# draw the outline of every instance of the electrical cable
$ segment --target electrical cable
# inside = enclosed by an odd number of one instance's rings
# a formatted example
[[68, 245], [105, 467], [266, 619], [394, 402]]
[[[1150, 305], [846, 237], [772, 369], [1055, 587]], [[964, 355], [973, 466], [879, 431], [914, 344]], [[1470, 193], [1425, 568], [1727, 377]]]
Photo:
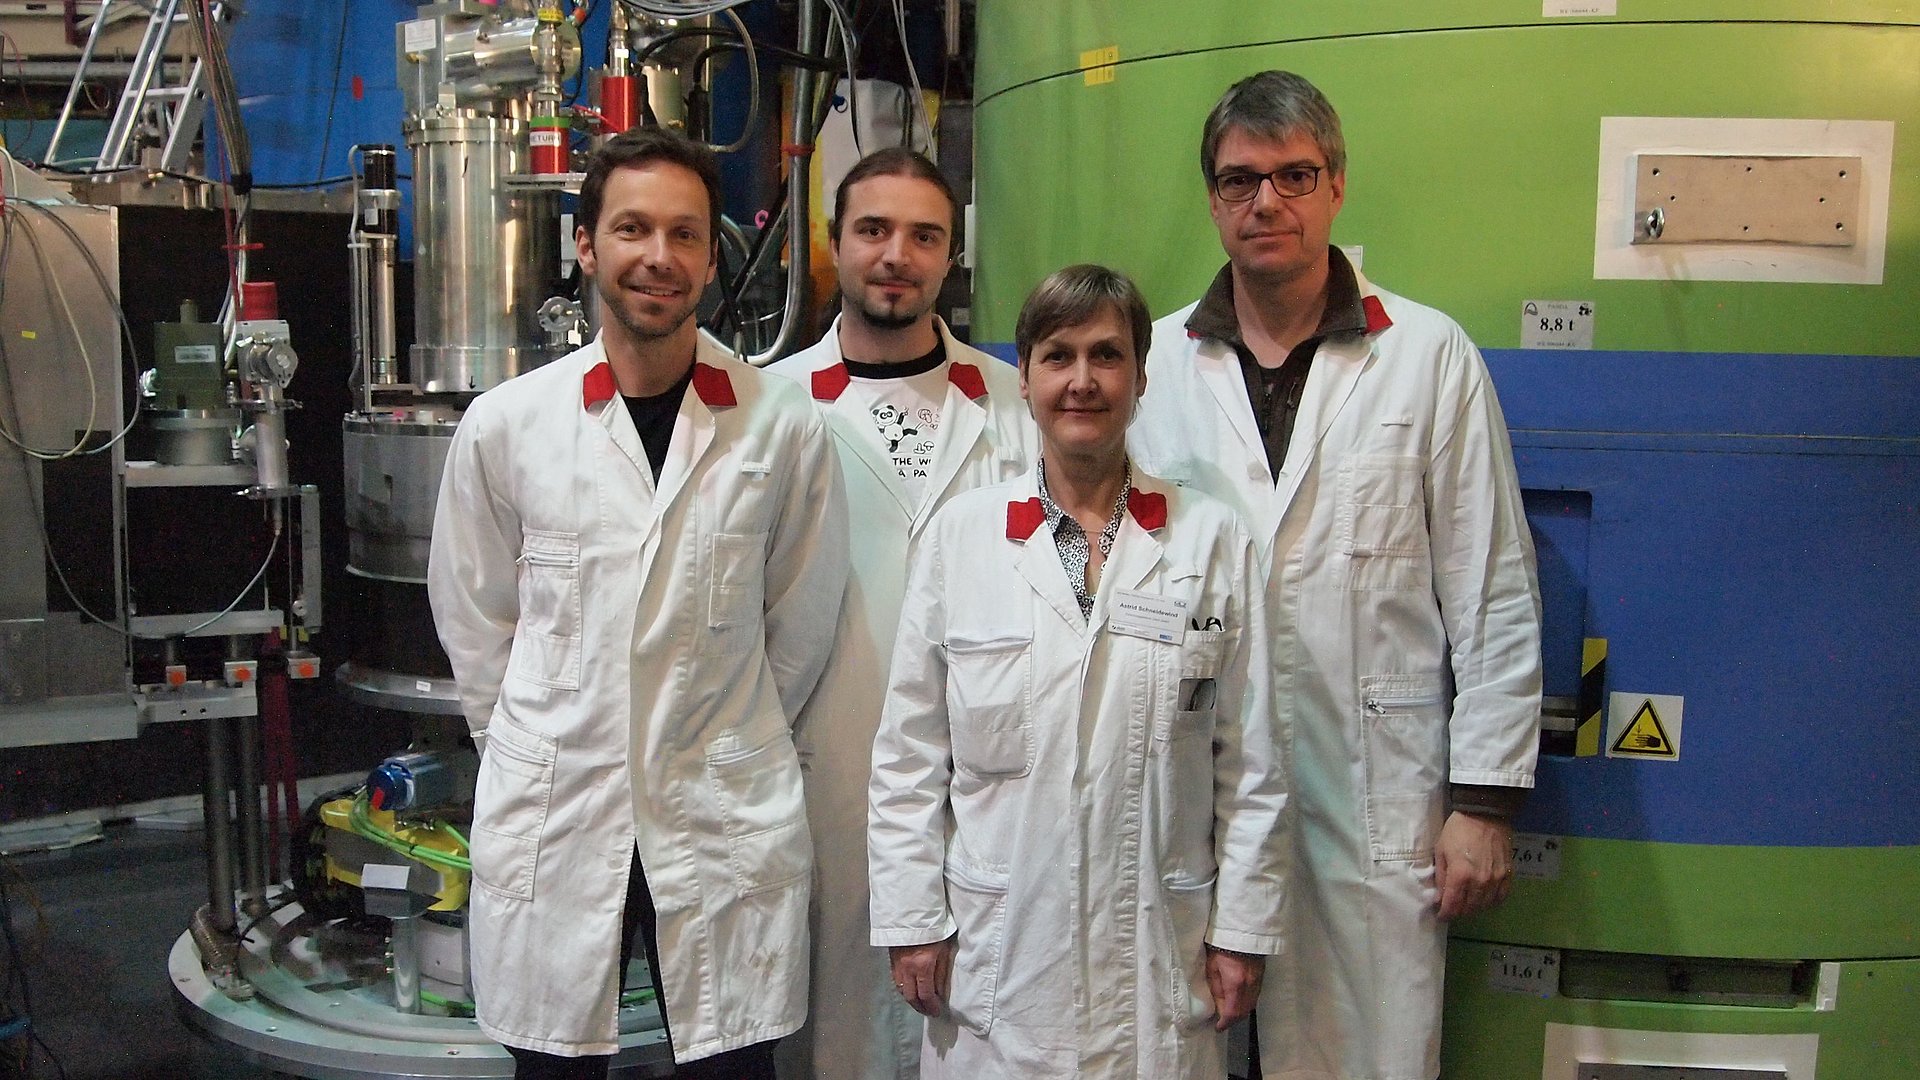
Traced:
[[[760, 111], [760, 79], [758, 61], [753, 41], [744, 23], [732, 9], [724, 9], [721, 13], [730, 20], [744, 49], [749, 81], [748, 102], [748, 112], [740, 135], [735, 141], [724, 146], [710, 146], [716, 153], [723, 154], [736, 152], [744, 148], [754, 135]], [[693, 67], [698, 70], [698, 62]]]
[[852, 32], [852, 23], [842, 0], [822, 0], [828, 9], [840, 37], [846, 69], [847, 85], [846, 103], [856, 158], [864, 156], [861, 142], [858, 97], [857, 56], [857, 41]]
[[908, 105], [903, 145], [909, 148], [913, 147], [914, 113], [918, 111], [925, 127], [927, 144], [930, 148], [933, 143], [933, 127], [931, 117], [926, 108], [924, 94], [908, 40], [904, 0], [891, 0], [899, 41], [906, 64], [911, 88], [912, 97]]
[[[722, 296], [711, 323], [715, 327], [721, 327], [729, 317], [738, 331], [745, 332], [737, 301], [771, 245], [773, 238], [783, 235], [783, 228], [788, 218], [788, 185], [782, 182], [778, 186], [773, 203], [768, 207], [767, 224], [760, 229], [743, 267], [730, 285], [723, 280]], [[817, 141], [832, 110], [833, 87], [823, 84], [813, 107], [813, 117], [808, 140]]]
[[[66, 457], [104, 452], [122, 439], [138, 422], [142, 402], [136, 387], [133, 413], [120, 431], [101, 445], [84, 449], [84, 436], [74, 451], [57, 454], [38, 452], [23, 445], [0, 425], [0, 434], [23, 451], [20, 460], [29, 502], [42, 542], [46, 560], [70, 602], [81, 615], [126, 637], [126, 631], [119, 625], [96, 614], [81, 601], [53, 552], [41, 498], [36, 491], [27, 459], [60, 460]], [[66, 233], [70, 241], [84, 257], [118, 321], [131, 351], [135, 343], [129, 323], [103, 271], [78, 232], [53, 210], [14, 196], [6, 200], [43, 214]], [[0, 271], [4, 269], [11, 253], [13, 228], [17, 222], [32, 244], [43, 271], [67, 312], [78, 343], [81, 339], [56, 277], [49, 273], [42, 244], [25, 217], [17, 213], [6, 215], [0, 231]], [[14, 428], [24, 431], [4, 338], [0, 336], [0, 387], [4, 387]], [[86, 430], [91, 431], [98, 404], [97, 391], [92, 395], [92, 410]], [[83, 357], [88, 364], [89, 383], [95, 383], [90, 361], [81, 342]], [[4, 301], [4, 273], [0, 272], [0, 304]]]
[[[129, 349], [129, 356], [137, 356], [137, 344], [120, 302], [104, 272], [79, 233], [51, 208], [9, 195], [4, 201], [40, 213], [62, 230], [76, 249], [83, 255], [109, 305], [115, 314]], [[0, 270], [4, 268], [11, 250], [11, 237], [15, 219], [33, 247], [42, 271], [60, 301], [88, 369], [90, 387], [96, 385], [89, 355], [56, 276], [51, 274], [39, 239], [24, 217], [8, 214], [0, 238]], [[44, 460], [59, 460], [66, 457], [105, 452], [124, 439], [137, 423], [142, 409], [136, 374], [133, 412], [124, 426], [109, 439], [94, 447], [83, 449], [84, 439], [74, 448], [64, 452], [38, 451], [28, 447], [0, 424], [0, 437], [29, 455]], [[0, 375], [4, 375], [9, 401], [13, 400], [10, 366], [7, 361], [4, 338], [0, 336]], [[97, 414], [97, 392], [87, 429], [92, 431], [92, 421]], [[12, 421], [16, 429], [21, 426], [16, 402]]]
[[[730, 27], [702, 27], [674, 29], [651, 39], [634, 53], [631, 63], [634, 68], [647, 66], [655, 52], [677, 41], [699, 37], [736, 37], [739, 32]], [[621, 0], [623, 4], [630, 0]]]
[[273, 507], [274, 513], [274, 527], [265, 558], [251, 579], [225, 607], [205, 620], [187, 629], [173, 633], [157, 635], [129, 635], [144, 640], [163, 640], [176, 637], [188, 637], [212, 625], [232, 612], [262, 580], [272, 563], [284, 530], [284, 520], [280, 505], [276, 503]]
[[[60, 275], [55, 274], [47, 259], [44, 247], [26, 219], [22, 218], [20, 225], [34, 253], [43, 278], [60, 307], [79, 353], [87, 379], [87, 396], [89, 412], [81, 437], [67, 450], [58, 452], [40, 450], [30, 446], [0, 423], [0, 437], [28, 456], [44, 461], [66, 460], [85, 452], [88, 434], [93, 433], [99, 410], [99, 389], [92, 356], [60, 282]], [[124, 436], [130, 428], [131, 423], [117, 434], [114, 441]]]
[[236, 940], [244, 942], [260, 924], [268, 920], [276, 913], [297, 902], [297, 898], [290, 889], [257, 916], [241, 931]]
[[[398, 853], [421, 862], [441, 868], [470, 873], [472, 868], [470, 858], [419, 846], [378, 825], [370, 817], [367, 791], [363, 787], [352, 799], [349, 812], [349, 822], [356, 834]], [[446, 833], [451, 827], [442, 822], [435, 822], [436, 830]], [[458, 837], [458, 831], [449, 834]]]
[[[26, 132], [14, 141], [22, 145], [29, 144], [37, 127], [37, 119], [34, 115], [32, 95], [27, 86], [24, 64], [26, 59], [15, 38], [0, 30], [0, 44], [13, 52], [19, 74], [19, 81], [24, 107], [23, 114], [27, 123]], [[4, 69], [4, 50], [0, 50], [0, 74]]]
[[355, 178], [350, 175], [338, 175], [340, 176], [323, 177], [308, 181], [277, 182], [273, 183], [255, 181], [251, 186], [256, 190], [301, 190], [332, 186], [350, 182]]
[[747, 2], [748, 0], [661, 0], [618, 0], [623, 6], [643, 14], [669, 19], [686, 19], [703, 17], [721, 12]]
[[331, 130], [334, 122], [341, 74], [344, 66], [344, 49], [349, 17], [350, 0], [341, 0], [339, 28], [336, 38], [334, 54], [332, 79], [327, 113], [316, 172], [316, 184], [321, 182], [320, 177], [324, 177], [330, 145]]
[[[21, 1007], [19, 1016], [27, 1022], [21, 1035], [38, 1047], [62, 1080], [66, 1080], [68, 1075], [62, 1063], [31, 1022], [32, 1012], [30, 987], [14, 926], [11, 893], [5, 876], [0, 874], [0, 936], [4, 936], [9, 967], [8, 982], [18, 988]], [[32, 1047], [27, 1047], [22, 1060], [23, 1075], [31, 1076]], [[18, 871], [9, 860], [0, 857], [0, 868], [17, 877]], [[44, 912], [39, 916], [44, 924]]]

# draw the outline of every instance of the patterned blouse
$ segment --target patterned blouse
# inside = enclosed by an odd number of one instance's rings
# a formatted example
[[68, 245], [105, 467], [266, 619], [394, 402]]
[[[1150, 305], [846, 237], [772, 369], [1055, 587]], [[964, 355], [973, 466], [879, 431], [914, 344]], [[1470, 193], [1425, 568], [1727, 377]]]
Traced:
[[[1046, 482], [1044, 458], [1035, 465], [1038, 494], [1047, 525], [1052, 531], [1063, 567], [1072, 586], [1083, 618], [1090, 618], [1094, 599], [1087, 586], [1087, 570], [1091, 552], [1088, 535], [1078, 521], [1064, 511], [1050, 496]], [[1112, 512], [1098, 539], [1099, 550], [1104, 558], [1109, 555], [1128, 505], [1131, 488], [1131, 461], [1125, 463], [1125, 471]]]

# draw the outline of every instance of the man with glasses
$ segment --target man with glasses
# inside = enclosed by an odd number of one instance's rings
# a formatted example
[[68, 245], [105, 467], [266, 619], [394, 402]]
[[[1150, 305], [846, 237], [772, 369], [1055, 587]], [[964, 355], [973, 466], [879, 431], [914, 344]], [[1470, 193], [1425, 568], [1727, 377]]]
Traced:
[[1209, 208], [1228, 259], [1201, 300], [1155, 325], [1147, 389], [1130, 441], [1141, 468], [1223, 498], [1240, 509], [1268, 561], [1277, 731], [1290, 740], [1300, 848], [1288, 951], [1270, 966], [1256, 1014], [1255, 1075], [1293, 1080], [1431, 1080], [1437, 1073], [1446, 922], [1501, 903], [1512, 882], [1511, 819], [1533, 782], [1541, 687], [1538, 592], [1532, 550], [1503, 417], [1479, 352], [1447, 316], [1372, 286], [1329, 239], [1345, 193], [1345, 147], [1335, 110], [1310, 82], [1289, 72], [1265, 71], [1234, 84], [1207, 117], [1200, 150]]

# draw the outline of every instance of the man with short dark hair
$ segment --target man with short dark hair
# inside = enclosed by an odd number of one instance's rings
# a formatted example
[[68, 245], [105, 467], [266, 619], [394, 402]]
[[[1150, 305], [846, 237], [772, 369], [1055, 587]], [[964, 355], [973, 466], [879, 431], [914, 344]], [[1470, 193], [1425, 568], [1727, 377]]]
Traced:
[[845, 501], [823, 422], [793, 386], [755, 371], [699, 334], [693, 316], [703, 287], [715, 277], [718, 180], [711, 152], [675, 134], [647, 128], [610, 139], [586, 174], [576, 228], [577, 257], [605, 310], [600, 334], [584, 348], [482, 394], [464, 414], [449, 450], [433, 533], [428, 583], [436, 620], [482, 758], [471, 837], [473, 978], [480, 1027], [514, 1053], [517, 1078], [605, 1077], [618, 1044], [618, 1002], [626, 958], [638, 939], [652, 971], [679, 1077], [772, 1078], [772, 1045], [804, 1020], [811, 851], [791, 725], [822, 669], [847, 574]]
[[1313, 84], [1293, 73], [1267, 70], [1233, 85], [1207, 118], [1200, 151], [1211, 214], [1228, 260], [1200, 301], [1156, 323], [1147, 391], [1131, 443], [1144, 469], [1217, 495], [1238, 507], [1269, 558], [1274, 679], [1281, 730], [1291, 730], [1302, 870], [1288, 952], [1271, 966], [1256, 1014], [1260, 1063], [1268, 1080], [1432, 1080], [1437, 1074], [1446, 921], [1498, 904], [1511, 886], [1511, 818], [1533, 782], [1541, 694], [1540, 611], [1533, 552], [1500, 407], [1478, 350], [1447, 316], [1372, 286], [1329, 239], [1344, 198], [1346, 154], [1337, 114]]
[[869, 945], [866, 838], [868, 782], [895, 631], [900, 618], [910, 554], [935, 510], [959, 493], [1021, 474], [1032, 456], [1035, 439], [1012, 367], [956, 341], [932, 309], [959, 245], [960, 204], [935, 164], [909, 149], [889, 148], [870, 154], [851, 169], [836, 191], [831, 240], [844, 310], [820, 343], [769, 368], [807, 388], [833, 433], [853, 519], [852, 576], [827, 670], [800, 720], [798, 735], [817, 859], [809, 1060], [797, 1070], [823, 1080], [892, 1080], [917, 1076], [921, 1023], [891, 985], [885, 953]]

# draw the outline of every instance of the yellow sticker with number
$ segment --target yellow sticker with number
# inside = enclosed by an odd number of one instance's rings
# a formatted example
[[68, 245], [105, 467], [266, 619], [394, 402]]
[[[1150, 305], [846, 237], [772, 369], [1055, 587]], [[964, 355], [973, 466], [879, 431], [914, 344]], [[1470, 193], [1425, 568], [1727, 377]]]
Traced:
[[1079, 65], [1084, 73], [1085, 85], [1099, 85], [1113, 82], [1119, 57], [1118, 46], [1108, 46], [1102, 48], [1084, 51], [1079, 56]]

